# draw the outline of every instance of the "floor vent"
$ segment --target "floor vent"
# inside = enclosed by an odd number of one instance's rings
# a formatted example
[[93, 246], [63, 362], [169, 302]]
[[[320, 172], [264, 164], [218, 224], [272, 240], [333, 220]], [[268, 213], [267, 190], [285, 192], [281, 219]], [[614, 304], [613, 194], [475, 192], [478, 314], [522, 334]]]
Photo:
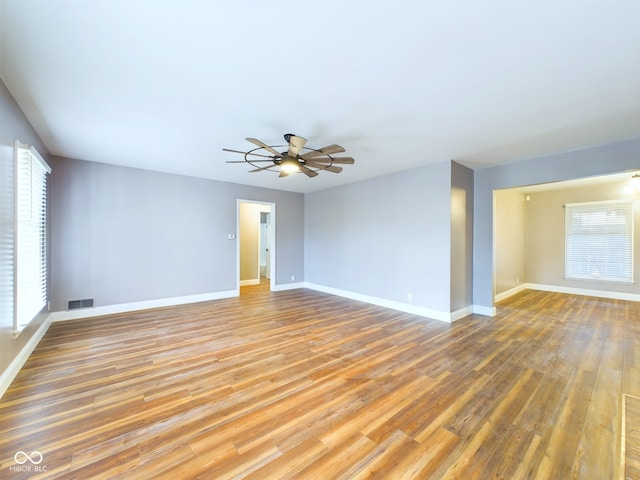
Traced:
[[640, 398], [625, 394], [624, 395], [622, 413], [622, 463], [624, 463], [624, 472], [620, 472], [619, 478], [623, 478], [631, 480], [640, 479]]
[[70, 310], [84, 308], [90, 308], [94, 306], [94, 299], [84, 299], [80, 300], [72, 300], [68, 301], [68, 305], [67, 310]]

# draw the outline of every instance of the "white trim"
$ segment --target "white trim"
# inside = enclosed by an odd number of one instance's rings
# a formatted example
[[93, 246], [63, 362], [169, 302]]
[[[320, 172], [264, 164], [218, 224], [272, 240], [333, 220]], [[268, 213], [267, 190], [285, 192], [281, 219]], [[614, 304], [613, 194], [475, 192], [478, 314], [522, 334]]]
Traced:
[[51, 313], [52, 321], [55, 322], [106, 315], [163, 307], [180, 305], [221, 299], [239, 296], [239, 290], [231, 290], [210, 293], [143, 301], [121, 304], [117, 304], [84, 309], [80, 309], [68, 311], [59, 311]]
[[428, 318], [450, 323], [452, 322], [452, 313], [432, 309], [390, 300], [349, 291], [334, 288], [316, 284], [304, 282], [305, 289], [307, 288], [339, 296], [396, 310], [421, 316]]
[[473, 314], [474, 312], [473, 307], [474, 306], [470, 305], [452, 312], [450, 314], [450, 322], [452, 323]]
[[473, 305], [472, 308], [473, 313], [476, 314], [485, 316], [492, 317], [496, 316], [497, 312], [497, 310], [495, 306], [489, 307], [478, 305]]
[[240, 280], [240, 286], [259, 285], [260, 283], [260, 279], [258, 278], [259, 279]]
[[498, 302], [510, 297], [528, 288], [526, 283], [524, 283], [516, 286], [508, 290], [495, 295], [495, 302]]
[[290, 290], [294, 289], [307, 288], [305, 283], [301, 282], [295, 282], [297, 283], [292, 283], [275, 285], [272, 289], [272, 291], [283, 291]]
[[29, 145], [28, 149], [32, 156], [34, 158], [39, 162], [44, 170], [49, 174], [51, 174], [52, 170], [50, 166], [48, 164], [39, 153], [35, 147]]
[[40, 154], [35, 147], [31, 145], [25, 144], [16, 139], [14, 141], [14, 150], [20, 149], [28, 151], [32, 156], [35, 160], [39, 162], [44, 170], [49, 174], [52, 172], [52, 169]]
[[525, 287], [533, 290], [537, 290], [553, 292], [589, 296], [612, 299], [640, 302], [640, 294], [628, 293], [611, 291], [587, 289], [552, 285], [528, 283]]
[[277, 206], [275, 202], [269, 203], [271, 208], [269, 214], [269, 226], [268, 230], [269, 236], [269, 264], [270, 272], [269, 270], [270, 289], [274, 290], [276, 286], [277, 273], [276, 256], [276, 238], [277, 232], [276, 223], [277, 215], [276, 217]]
[[567, 203], [563, 205], [564, 207], [587, 206], [601, 205], [605, 204], [628, 203], [634, 203], [634, 200], [630, 199], [615, 199], [611, 200], [607, 200], [595, 201], [583, 202]]
[[48, 315], [46, 319], [42, 323], [5, 370], [0, 375], [0, 399], [2, 397], [30, 356], [47, 331], [52, 322], [52, 315]]

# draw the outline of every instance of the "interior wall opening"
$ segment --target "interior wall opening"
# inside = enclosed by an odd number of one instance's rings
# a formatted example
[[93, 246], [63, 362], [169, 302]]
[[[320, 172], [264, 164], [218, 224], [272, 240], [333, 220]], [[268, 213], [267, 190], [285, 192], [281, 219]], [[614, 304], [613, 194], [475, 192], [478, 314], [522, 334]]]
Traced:
[[275, 203], [244, 200], [238, 200], [238, 288], [241, 295], [259, 291], [258, 287], [268, 291], [273, 290], [276, 284], [275, 241]]
[[[582, 281], [565, 278], [565, 234], [564, 205], [576, 202], [612, 201], [628, 199], [640, 205], [640, 190], [629, 189], [635, 171], [574, 180], [494, 190], [493, 221], [494, 235], [493, 248], [493, 280], [494, 302], [498, 302], [526, 288], [536, 288], [557, 291], [590, 292], [594, 294], [616, 298], [638, 295], [639, 291], [637, 287], [588, 280]], [[640, 216], [640, 209], [636, 206], [636, 217]], [[639, 247], [636, 239], [634, 248], [637, 253]], [[640, 228], [636, 221], [635, 231]]]

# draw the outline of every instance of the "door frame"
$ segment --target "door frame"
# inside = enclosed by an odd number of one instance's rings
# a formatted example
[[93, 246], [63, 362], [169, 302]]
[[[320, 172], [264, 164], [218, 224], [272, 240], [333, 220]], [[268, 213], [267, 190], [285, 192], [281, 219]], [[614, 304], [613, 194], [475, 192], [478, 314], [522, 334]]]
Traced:
[[[239, 295], [240, 289], [240, 273], [241, 259], [240, 252], [241, 230], [240, 205], [245, 204], [269, 206], [270, 220], [270, 227], [268, 231], [269, 245], [270, 279], [270, 290], [275, 290], [277, 273], [276, 254], [276, 204], [272, 202], [244, 199], [238, 198], [236, 208], [236, 227], [237, 237], [236, 260], [236, 288]], [[257, 220], [259, 229], [260, 221], [260, 217], [258, 216]], [[259, 272], [259, 251], [258, 253], [258, 274]]]

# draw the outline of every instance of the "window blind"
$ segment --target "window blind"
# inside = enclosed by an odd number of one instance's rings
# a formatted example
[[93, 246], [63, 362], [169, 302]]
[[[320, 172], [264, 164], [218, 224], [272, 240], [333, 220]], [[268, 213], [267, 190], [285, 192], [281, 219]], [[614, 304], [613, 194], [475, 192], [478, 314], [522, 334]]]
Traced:
[[631, 283], [633, 278], [633, 203], [629, 201], [614, 201], [565, 204], [565, 278], [582, 279]]
[[46, 239], [47, 229], [47, 176], [52, 170], [34, 148], [16, 142], [15, 153], [15, 276], [14, 328], [18, 333], [47, 305], [47, 243]]

